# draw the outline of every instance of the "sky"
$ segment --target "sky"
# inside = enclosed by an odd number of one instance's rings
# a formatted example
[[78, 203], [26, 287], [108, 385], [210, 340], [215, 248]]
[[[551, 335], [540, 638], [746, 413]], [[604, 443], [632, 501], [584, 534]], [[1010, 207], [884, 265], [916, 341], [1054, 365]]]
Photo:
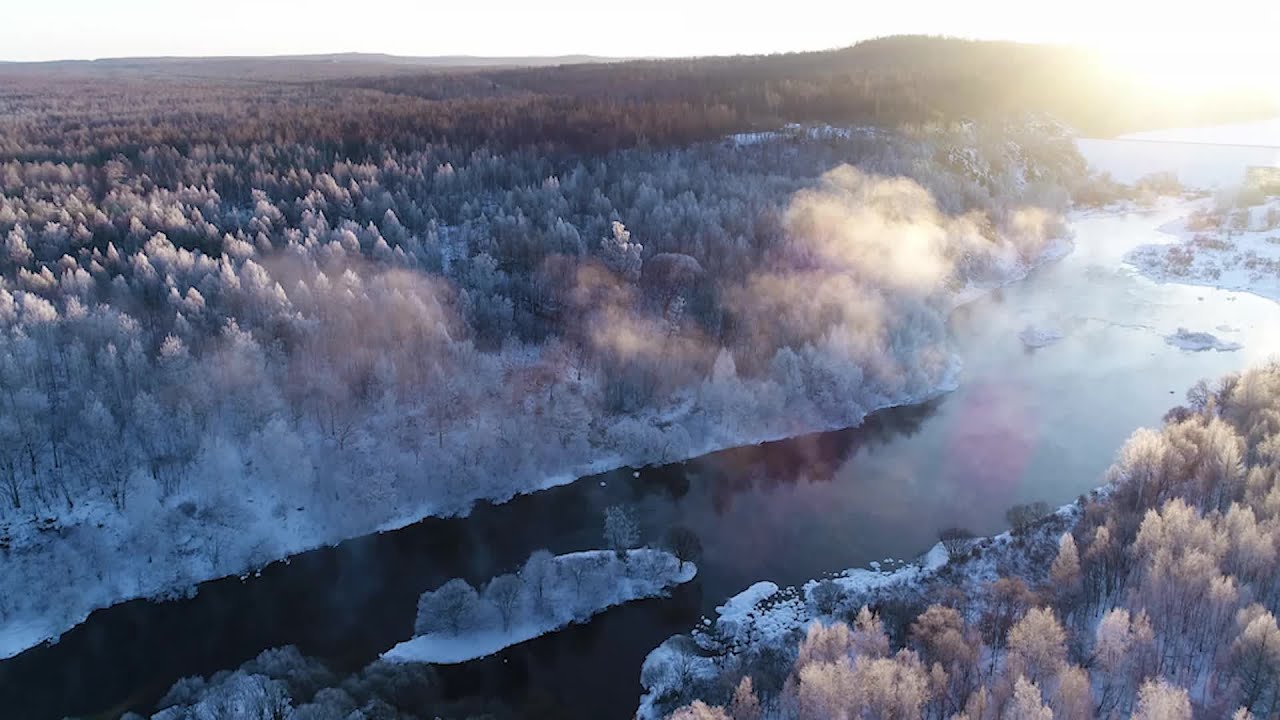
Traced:
[[1280, 33], [1280, 3], [1273, 0], [903, 0], [786, 0], [782, 2], [715, 0], [647, 0], [638, 3], [595, 0], [231, 0], [196, 2], [185, 0], [6, 0], [0, 14], [0, 60], [38, 60], [167, 55], [256, 55], [349, 52], [379, 52], [403, 55], [466, 55], [509, 56], [587, 54], [611, 56], [671, 56], [763, 53], [843, 47], [871, 37], [906, 33], [1090, 45], [1170, 75], [1233, 72], [1261, 77], [1275, 74], [1280, 55], [1274, 36]]

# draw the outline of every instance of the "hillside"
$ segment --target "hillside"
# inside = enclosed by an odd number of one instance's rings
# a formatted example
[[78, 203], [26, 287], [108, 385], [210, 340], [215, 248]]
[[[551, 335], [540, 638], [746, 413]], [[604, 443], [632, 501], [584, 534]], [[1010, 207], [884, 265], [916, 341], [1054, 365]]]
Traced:
[[[1143, 84], [1081, 50], [1061, 47], [923, 37], [891, 37], [828, 52], [615, 62], [577, 62], [596, 58], [400, 58], [372, 55], [259, 58], [162, 58], [0, 65], [0, 158], [39, 160], [101, 158], [165, 144], [304, 142], [340, 156], [368, 159], [384, 149], [415, 150], [434, 144], [501, 149], [527, 147], [597, 153], [628, 147], [682, 145], [797, 123], [898, 127], [971, 122], [997, 123], [1045, 114], [1086, 135], [1104, 135], [1168, 126], [1185, 126], [1264, 116], [1276, 109], [1254, 97], [1171, 95]], [[489, 62], [530, 67], [488, 67]]]

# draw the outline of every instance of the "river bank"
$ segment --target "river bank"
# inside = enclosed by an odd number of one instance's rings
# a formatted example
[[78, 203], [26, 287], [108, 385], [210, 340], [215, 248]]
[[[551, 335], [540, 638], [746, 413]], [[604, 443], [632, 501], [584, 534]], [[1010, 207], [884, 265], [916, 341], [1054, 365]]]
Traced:
[[[811, 623], [849, 614], [864, 604], [889, 604], [909, 596], [917, 602], [939, 597], [944, 588], [974, 599], [984, 585], [1010, 573], [1041, 583], [1061, 533], [1076, 523], [1086, 502], [1086, 495], [1075, 503], [1065, 505], [1015, 541], [1009, 532], [977, 540], [951, 562], [941, 542], [910, 565], [884, 573], [877, 562], [869, 569], [848, 569], [784, 588], [767, 581], [756, 583], [716, 608], [716, 618], [707, 617], [687, 635], [672, 636], [647, 657], [641, 673], [643, 692], [636, 717], [657, 720], [689, 697], [680, 692], [692, 684], [713, 682], [749, 657], [790, 652]], [[1275, 309], [1228, 291], [1242, 291], [1267, 300], [1280, 301], [1276, 288], [1280, 238], [1271, 239], [1280, 223], [1276, 199], [1223, 209], [1223, 200], [1193, 196], [1178, 200], [1165, 199], [1146, 207], [1104, 208], [1074, 213], [1074, 227], [1110, 218], [1143, 217], [1150, 244], [1128, 240], [1110, 247], [1084, 242], [1081, 248], [1086, 272], [1095, 278], [1131, 267], [1141, 284], [1162, 286], [1155, 295], [1177, 296], [1184, 305], [1194, 295], [1196, 308], [1183, 318], [1238, 338], [1245, 327], [1253, 340], [1267, 339], [1277, 326]], [[1176, 130], [1171, 136], [1080, 142], [1095, 168], [1117, 173], [1128, 183], [1158, 171], [1180, 172], [1198, 185], [1240, 185], [1245, 162], [1276, 156], [1270, 148], [1232, 148], [1225, 162], [1220, 148], [1193, 146], [1169, 158], [1170, 147], [1140, 144], [1179, 139]], [[1249, 345], [1248, 362], [1257, 362], [1280, 349], [1274, 342], [1246, 343], [1222, 340], [1206, 331], [1160, 324], [1119, 319], [1117, 310], [1133, 305], [1092, 297], [1070, 311], [1038, 316], [1019, 333], [1029, 352], [1038, 352], [1065, 338], [1056, 328], [1049, 343], [1035, 322], [1081, 330], [1098, 323], [1150, 335], [1187, 355], [1211, 349], [1233, 353]], [[817, 590], [841, 595], [839, 614]], [[1087, 500], [1097, 500], [1109, 492], [1106, 485], [1090, 492]], [[1247, 305], [1269, 319], [1260, 323], [1256, 314], [1237, 311]], [[1209, 299], [1195, 285], [1217, 290]], [[1083, 294], [1062, 293], [1080, 302]]]
[[[271, 563], [372, 532], [393, 532], [429, 517], [465, 517], [477, 501], [504, 502], [519, 494], [506, 489], [496, 494], [471, 495], [461, 508], [447, 510], [428, 503], [369, 524], [322, 524], [301, 512], [280, 514], [269, 499], [257, 504], [252, 525], [272, 528], [270, 533], [247, 532], [243, 521], [207, 522], [192, 515], [189, 525], [175, 529], [177, 541], [155, 546], [133, 536], [134, 519], [111, 508], [84, 504], [68, 517], [9, 525], [4, 532], [7, 561], [0, 569], [0, 583], [31, 588], [32, 595], [12, 597], [0, 635], [0, 658], [8, 658], [38, 644], [49, 641], [86, 620], [93, 611], [136, 598], [167, 599], [191, 595], [199, 583], [230, 576], [249, 577]], [[868, 406], [847, 402], [836, 413], [811, 403], [782, 407], [772, 381], [742, 380], [731, 374], [705, 392], [678, 398], [669, 408], [620, 420], [618, 433], [632, 449], [626, 454], [612, 453], [590, 460], [569, 461], [565, 470], [519, 482], [498, 483], [502, 488], [523, 487], [523, 493], [536, 492], [616, 469], [677, 462], [722, 450], [855, 426], [876, 410], [919, 404], [956, 389], [960, 358], [952, 352], [933, 365], [907, 369], [898, 391], [873, 398]], [[956, 291], [940, 304], [953, 309], [1024, 278], [1044, 263], [1061, 258], [1070, 247], [1068, 240], [1047, 243], [1032, 261], [1011, 260], [1001, 270], [1001, 280], [971, 284]], [[40, 597], [40, 603], [19, 605], [32, 597]]]

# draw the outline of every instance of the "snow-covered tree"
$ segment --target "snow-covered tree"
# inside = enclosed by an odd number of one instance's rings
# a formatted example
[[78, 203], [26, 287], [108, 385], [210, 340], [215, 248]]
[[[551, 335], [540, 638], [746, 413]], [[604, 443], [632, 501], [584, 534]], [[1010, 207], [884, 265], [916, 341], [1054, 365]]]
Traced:
[[417, 633], [422, 634], [437, 632], [447, 632], [455, 635], [470, 627], [475, 621], [480, 605], [480, 599], [473, 587], [464, 580], [456, 577], [433, 591], [426, 591], [419, 599], [415, 629]]
[[1133, 720], [1192, 720], [1192, 710], [1190, 700], [1186, 690], [1162, 680], [1152, 680], [1144, 683], [1139, 693], [1137, 706], [1132, 716]]
[[615, 551], [620, 559], [625, 558], [628, 550], [633, 549], [639, 544], [640, 534], [638, 523], [632, 510], [622, 506], [611, 506], [605, 510], [604, 529], [604, 538], [606, 545]]
[[519, 609], [524, 590], [524, 586], [520, 579], [514, 575], [501, 575], [490, 580], [484, 587], [483, 598], [497, 609], [502, 619], [504, 631], [510, 629], [512, 619]]

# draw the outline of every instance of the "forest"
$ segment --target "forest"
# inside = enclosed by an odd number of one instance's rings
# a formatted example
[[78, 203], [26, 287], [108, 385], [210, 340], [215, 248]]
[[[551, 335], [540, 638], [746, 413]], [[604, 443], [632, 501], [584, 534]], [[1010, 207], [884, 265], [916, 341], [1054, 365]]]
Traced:
[[829, 581], [806, 586], [804, 601], [819, 620], [775, 643], [745, 641], [713, 631], [700, 641], [714, 661], [700, 665], [686, 656], [646, 667], [649, 686], [670, 694], [665, 703], [688, 703], [669, 716], [681, 720], [756, 720], [760, 718], [957, 718], [962, 720], [1116, 718], [1187, 720], [1194, 718], [1271, 718], [1280, 712], [1280, 564], [1280, 365], [1270, 364], [1192, 388], [1185, 404], [1169, 411], [1163, 429], [1137, 431], [1122, 449], [1102, 488], [1054, 514], [1024, 507], [1010, 513], [1015, 529], [1000, 538], [973, 540], [958, 532], [943, 536], [950, 561], [941, 573], [916, 586], [866, 594], [845, 593]]
[[196, 73], [166, 62], [0, 64], [0, 611], [6, 656], [60, 633], [94, 609], [125, 599], [184, 592], [198, 581], [244, 572], [302, 550], [567, 481], [595, 469], [682, 459], [711, 449], [856, 424], [872, 409], [926, 399], [952, 386], [957, 365], [945, 333], [946, 313], [965, 296], [1019, 278], [1067, 240], [1060, 216], [1087, 181], [1071, 132], [1245, 116], [1260, 109], [1232, 103], [1135, 103], [1114, 86], [1081, 81], [1076, 90], [1117, 115], [1104, 124], [1027, 93], [1028, 86], [1088, 77], [1088, 62], [1060, 49], [902, 37], [834, 52], [741, 59], [587, 64], [518, 69], [432, 69], [265, 60], [249, 75], [243, 63], [206, 64]]
[[[1246, 93], [1177, 92], [1152, 85], [1101, 57], [1074, 47], [896, 35], [838, 50], [768, 55], [597, 63], [569, 57], [561, 65], [467, 67], [460, 58], [419, 59], [361, 55], [269, 58], [149, 59], [0, 65], [0, 105], [6, 112], [0, 156], [32, 161], [80, 161], [99, 165], [118, 153], [131, 158], [145, 149], [168, 145], [181, 154], [200, 144], [298, 143], [332, 158], [376, 162], [386, 150], [419, 151], [442, 143], [467, 152], [483, 146], [494, 153], [533, 146], [547, 152], [604, 153], [633, 146], [660, 147], [718, 140], [730, 134], [773, 130], [788, 123], [901, 127], [965, 121], [995, 123], [1029, 114], [1047, 115], [1084, 134], [1097, 137], [1153, 128], [1205, 124], [1271, 116], [1277, 108], [1272, 100]], [[223, 198], [248, 200], [243, 181], [238, 196], [219, 186]]]
[[[1172, 409], [1159, 430], [1138, 430], [1119, 453], [1101, 488], [1055, 512], [1027, 505], [1010, 510], [1011, 532], [989, 539], [958, 532], [943, 532], [947, 565], [918, 583], [850, 594], [831, 581], [810, 583], [797, 600], [807, 617], [781, 636], [770, 637], [764, 627], [767, 610], [752, 623], [704, 628], [694, 650], [651, 656], [641, 680], [659, 698], [647, 708], [674, 720], [879, 718], [973, 720], [1268, 718], [1280, 711], [1279, 523], [1280, 365], [1271, 364], [1192, 387], [1185, 404]], [[319, 719], [356, 717], [557, 717], [554, 705], [514, 708], [492, 700], [446, 697], [432, 667], [381, 660], [347, 676], [289, 647], [267, 651], [235, 670], [181, 680], [163, 697], [154, 719], [206, 718], [235, 710], [244, 716]], [[454, 623], [477, 602], [474, 589], [451, 590], [458, 581], [423, 596], [422, 608], [447, 604], [453, 612], [431, 611], [429, 623]], [[536, 587], [556, 563], [542, 550], [529, 560]], [[495, 599], [520, 582], [504, 575], [484, 592]], [[562, 575], [561, 592], [578, 581]]]
[[0, 594], [0, 617], [31, 633], [5, 642], [9, 653], [63, 630], [99, 604], [177, 591], [199, 580], [239, 573], [300, 550], [572, 479], [596, 468], [679, 459], [722, 447], [856, 423], [871, 409], [921, 399], [946, 387], [955, 368], [943, 321], [961, 292], [1018, 278], [1064, 235], [1058, 215], [1083, 177], [1083, 164], [1060, 124], [1022, 115], [987, 125], [958, 122], [906, 127], [799, 126], [705, 142], [582, 152], [563, 144], [513, 145], [510, 136], [435, 139], [421, 122], [469, 123], [461, 106], [338, 85], [193, 79], [132, 81], [108, 73], [58, 66], [36, 87], [6, 82], [0, 131], [0, 333], [0, 536], [3, 588], [40, 587], [42, 592]]

